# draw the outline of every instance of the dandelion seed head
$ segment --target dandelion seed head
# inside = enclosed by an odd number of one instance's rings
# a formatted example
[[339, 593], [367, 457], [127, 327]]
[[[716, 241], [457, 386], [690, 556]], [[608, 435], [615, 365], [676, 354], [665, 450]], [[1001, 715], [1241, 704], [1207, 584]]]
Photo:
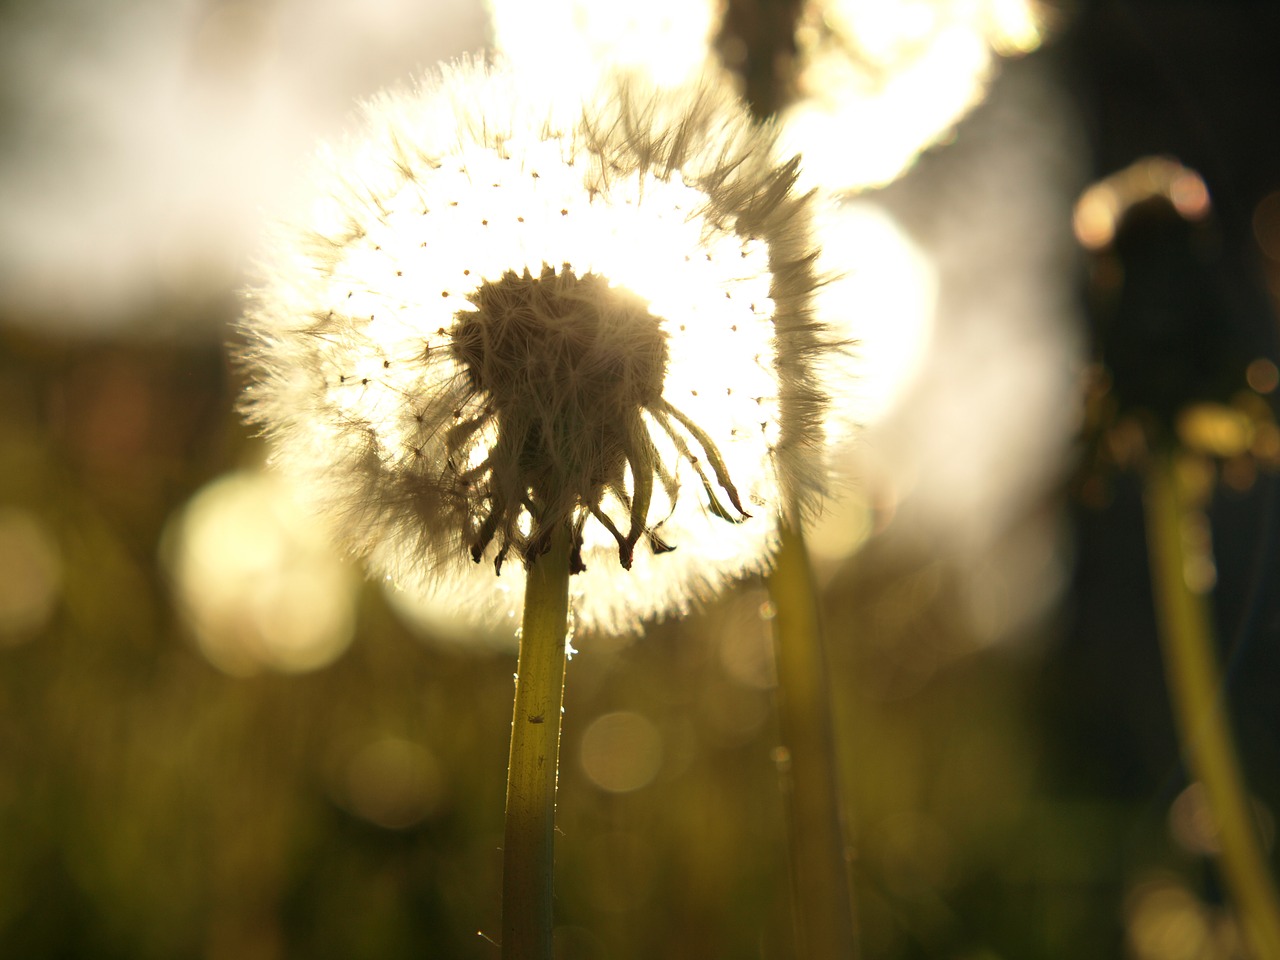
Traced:
[[351, 547], [408, 589], [438, 593], [463, 608], [501, 620], [523, 600], [521, 566], [536, 562], [558, 524], [572, 528], [575, 613], [581, 626], [627, 631], [648, 617], [687, 610], [730, 578], [763, 568], [773, 544], [777, 513], [817, 489], [823, 398], [809, 374], [824, 337], [808, 308], [816, 282], [807, 231], [808, 200], [791, 192], [796, 166], [773, 160], [771, 135], [756, 129], [732, 95], [702, 86], [656, 93], [614, 78], [572, 108], [534, 101], [508, 71], [465, 62], [410, 93], [385, 94], [368, 107], [365, 138], [321, 152], [314, 204], [304, 217], [276, 229], [247, 318], [248, 415], [271, 439], [276, 464], [301, 478]]

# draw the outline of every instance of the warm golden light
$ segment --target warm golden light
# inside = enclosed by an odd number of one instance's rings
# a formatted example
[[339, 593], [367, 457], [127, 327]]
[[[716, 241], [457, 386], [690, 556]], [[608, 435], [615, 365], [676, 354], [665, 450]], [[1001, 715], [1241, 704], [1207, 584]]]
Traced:
[[334, 550], [322, 525], [294, 499], [289, 486], [274, 475], [247, 471], [224, 475], [198, 492], [165, 531], [163, 550], [181, 608], [204, 655], [223, 672], [246, 676], [267, 669], [289, 672], [313, 670], [333, 662], [353, 640], [358, 578]]
[[[502, 601], [508, 612], [505, 624], [500, 627], [478, 624], [459, 616], [457, 612], [437, 597], [403, 589], [390, 580], [383, 580], [382, 591], [389, 605], [401, 621], [426, 642], [436, 644], [471, 647], [513, 653], [518, 651], [516, 605], [509, 598]], [[518, 586], [515, 577], [495, 584], [495, 590], [509, 592], [511, 587]]]
[[889, 0], [809, 0], [797, 32], [800, 63], [797, 84], [801, 100], [785, 114], [786, 144], [804, 154], [806, 177], [829, 188], [852, 190], [882, 185], [896, 178], [923, 150], [936, 143], [981, 99], [997, 66], [996, 57], [1022, 55], [1038, 47], [1043, 34], [1037, 6], [1025, 0]]
[[1179, 439], [1188, 449], [1211, 456], [1224, 458], [1238, 456], [1248, 451], [1254, 440], [1255, 426], [1252, 419], [1245, 412], [1223, 404], [1203, 402], [1184, 407], [1178, 412], [1176, 427]]

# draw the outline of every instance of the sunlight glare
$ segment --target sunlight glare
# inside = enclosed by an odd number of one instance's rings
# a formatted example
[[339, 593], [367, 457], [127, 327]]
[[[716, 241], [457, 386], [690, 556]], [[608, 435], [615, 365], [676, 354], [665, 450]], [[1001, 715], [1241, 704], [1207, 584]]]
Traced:
[[535, 4], [520, 0], [487, 0], [493, 46], [519, 68], [531, 68], [543, 78], [564, 88], [591, 84], [590, 74], [617, 67], [645, 72], [660, 86], [673, 86], [691, 79], [711, 65], [711, 42], [723, 16], [723, 0], [652, 0], [641, 5], [620, 4], [609, 0], [555, 0]]
[[[0, 297], [12, 315], [72, 329], [129, 328], [162, 321], [152, 311], [156, 300], [224, 297], [236, 286], [261, 224], [262, 213], [296, 188], [296, 168], [318, 134], [339, 132], [352, 115], [352, 100], [482, 43], [482, 14], [477, 0], [373, 0], [355, 5], [344, 0], [277, 0], [267, 3], [178, 0], [172, 3], [78, 4], [73, 8], [32, 4], [0, 30], [0, 56], [17, 96], [8, 100], [6, 151], [0, 157], [0, 198], [7, 230], [0, 234]], [[201, 319], [199, 334], [223, 336], [224, 313], [220, 309], [203, 314], [175, 312], [186, 319], [185, 335]]]
[[[818, 291], [819, 313], [839, 326], [838, 334], [850, 340], [849, 361], [855, 369], [853, 377], [842, 378], [849, 394], [832, 398], [838, 419], [864, 427], [884, 418], [919, 373], [933, 329], [937, 294], [937, 271], [929, 256], [916, 245], [888, 212], [870, 201], [847, 202], [820, 215], [816, 230], [822, 246], [820, 272], [838, 278]], [[839, 443], [844, 437], [832, 436], [832, 440]]]
[[[1084, 177], [1080, 142], [1055, 79], [1034, 64], [1026, 64], [1017, 83], [993, 87], [990, 107], [969, 119], [973, 136], [875, 199], [893, 215], [922, 257], [931, 285], [928, 326], [895, 398], [848, 443], [834, 491], [843, 501], [827, 507], [811, 538], [819, 576], [873, 578], [872, 569], [935, 570], [948, 591], [948, 614], [956, 633], [930, 654], [911, 640], [913, 627], [885, 627], [885, 635], [899, 638], [912, 662], [901, 683], [964, 649], [1032, 636], [1061, 594], [1070, 572], [1061, 523], [1044, 505], [1059, 487], [1078, 425], [1076, 411], [1083, 352], [1072, 278], [1078, 249], [1070, 236], [1071, 201]], [[892, 329], [916, 291], [885, 283], [886, 302], [864, 322]], [[873, 248], [864, 253], [868, 273], [881, 269]], [[908, 605], [923, 618], [942, 601]], [[880, 358], [870, 341], [866, 359], [873, 367]], [[844, 563], [861, 551], [866, 564]]]

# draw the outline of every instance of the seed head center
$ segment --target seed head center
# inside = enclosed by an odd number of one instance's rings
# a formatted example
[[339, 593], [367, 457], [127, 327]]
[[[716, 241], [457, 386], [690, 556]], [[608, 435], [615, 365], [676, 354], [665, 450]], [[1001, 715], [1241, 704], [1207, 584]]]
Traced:
[[610, 285], [606, 279], [589, 273], [578, 278], [566, 263], [559, 272], [545, 264], [539, 276], [508, 271], [498, 282], [486, 282], [467, 297], [475, 311], [461, 311], [453, 331], [452, 350], [475, 390], [484, 394], [501, 427], [523, 424], [521, 458], [527, 466], [575, 486], [590, 485], [591, 477], [573, 474], [582, 470], [597, 471], [597, 480], [623, 456], [624, 434], [640, 409], [660, 399], [667, 365], [666, 335], [643, 301], [628, 291]]

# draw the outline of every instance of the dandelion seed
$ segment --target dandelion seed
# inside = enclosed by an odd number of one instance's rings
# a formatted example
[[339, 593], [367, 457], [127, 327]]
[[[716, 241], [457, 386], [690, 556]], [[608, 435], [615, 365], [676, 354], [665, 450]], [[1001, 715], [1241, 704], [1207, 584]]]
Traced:
[[[300, 479], [352, 548], [405, 588], [438, 593], [468, 612], [500, 622], [521, 605], [523, 586], [508, 566], [536, 564], [556, 529], [571, 529], [574, 611], [580, 626], [631, 631], [645, 618], [686, 610], [730, 579], [766, 567], [784, 505], [809, 501], [819, 485], [824, 403], [814, 370], [827, 345], [810, 307], [817, 280], [808, 234], [809, 200], [792, 192], [797, 166], [774, 159], [772, 132], [756, 127], [732, 94], [703, 85], [659, 92], [612, 76], [571, 108], [537, 102], [510, 71], [468, 63], [449, 68], [411, 93], [383, 95], [368, 106], [366, 139], [321, 155], [314, 208], [299, 223], [279, 228], [245, 322], [251, 379], [245, 411], [269, 435], [277, 464]], [[316, 337], [316, 316], [324, 316], [328, 337]], [[359, 392], [331, 386], [359, 379]], [[440, 339], [424, 350], [428, 330]]]

